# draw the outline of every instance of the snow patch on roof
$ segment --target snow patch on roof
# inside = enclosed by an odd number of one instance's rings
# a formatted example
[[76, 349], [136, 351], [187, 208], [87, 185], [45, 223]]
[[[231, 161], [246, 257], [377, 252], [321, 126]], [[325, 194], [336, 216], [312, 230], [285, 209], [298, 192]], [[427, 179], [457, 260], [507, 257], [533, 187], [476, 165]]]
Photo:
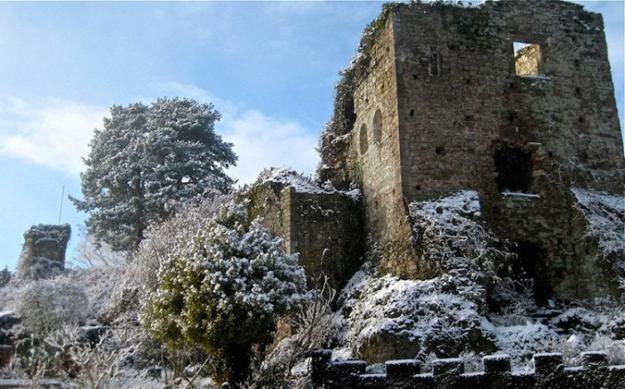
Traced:
[[310, 193], [326, 193], [329, 191], [320, 186], [311, 179], [298, 173], [295, 171], [284, 168], [271, 168], [263, 170], [259, 176], [256, 183], [277, 183], [294, 188], [297, 192]]

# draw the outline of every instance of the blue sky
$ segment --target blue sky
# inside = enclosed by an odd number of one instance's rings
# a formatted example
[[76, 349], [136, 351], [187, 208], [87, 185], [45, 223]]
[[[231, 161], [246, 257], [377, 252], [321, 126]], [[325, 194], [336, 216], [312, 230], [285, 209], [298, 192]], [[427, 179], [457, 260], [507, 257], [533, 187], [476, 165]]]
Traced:
[[[332, 110], [333, 88], [340, 70], [348, 64], [356, 49], [362, 29], [379, 13], [381, 2], [129, 3], [5, 3], [0, 3], [0, 166], [2, 183], [0, 195], [0, 267], [14, 268], [23, 242], [22, 234], [33, 223], [57, 223], [62, 185], [67, 193], [80, 196], [79, 174], [92, 130], [100, 126], [109, 106], [141, 100], [148, 102], [159, 96], [186, 96], [213, 102], [224, 117], [217, 127], [224, 138], [234, 143], [241, 162], [230, 172], [243, 183], [253, 180], [262, 167], [289, 166], [305, 173], [313, 173], [318, 160], [315, 150], [318, 136]], [[589, 9], [604, 14], [613, 74], [622, 123], [623, 103], [623, 1], [618, 1], [581, 2]], [[72, 224], [74, 230], [68, 260], [75, 255], [73, 248], [81, 238], [78, 230], [84, 218], [65, 199], [62, 221]]]

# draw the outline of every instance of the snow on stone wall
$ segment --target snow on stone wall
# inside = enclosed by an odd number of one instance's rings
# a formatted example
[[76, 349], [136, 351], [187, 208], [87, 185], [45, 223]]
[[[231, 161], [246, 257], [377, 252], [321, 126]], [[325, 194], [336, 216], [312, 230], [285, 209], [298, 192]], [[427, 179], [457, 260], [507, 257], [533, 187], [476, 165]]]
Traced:
[[329, 278], [330, 285], [334, 288], [341, 288], [362, 263], [363, 242], [361, 197], [359, 190], [345, 191], [337, 191], [331, 184], [321, 185], [309, 178], [290, 170], [273, 168], [263, 171], [257, 181], [242, 195], [252, 218], [260, 217], [263, 223], [274, 234], [282, 238], [287, 252], [299, 254], [299, 262], [305, 269], [309, 282], [309, 286], [313, 287], [322, 273]]

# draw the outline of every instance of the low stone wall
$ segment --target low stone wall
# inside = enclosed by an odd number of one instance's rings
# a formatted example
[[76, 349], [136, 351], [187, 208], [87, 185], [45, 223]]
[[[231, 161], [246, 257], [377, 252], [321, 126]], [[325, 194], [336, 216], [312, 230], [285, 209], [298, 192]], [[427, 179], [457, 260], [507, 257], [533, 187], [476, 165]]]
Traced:
[[479, 372], [465, 373], [463, 361], [459, 359], [443, 359], [432, 361], [432, 372], [421, 372], [421, 363], [415, 360], [386, 361], [386, 374], [366, 374], [367, 363], [361, 360], [331, 361], [332, 350], [319, 350], [312, 353], [312, 380], [314, 388], [373, 388], [454, 389], [497, 389], [560, 388], [564, 389], [601, 388], [610, 389], [625, 388], [625, 366], [608, 366], [607, 354], [600, 352], [592, 352], [582, 353], [583, 366], [571, 367], [564, 367], [562, 354], [556, 353], [534, 354], [535, 371], [526, 372], [513, 372], [511, 368], [511, 358], [506, 355], [491, 355], [483, 358], [484, 371]]

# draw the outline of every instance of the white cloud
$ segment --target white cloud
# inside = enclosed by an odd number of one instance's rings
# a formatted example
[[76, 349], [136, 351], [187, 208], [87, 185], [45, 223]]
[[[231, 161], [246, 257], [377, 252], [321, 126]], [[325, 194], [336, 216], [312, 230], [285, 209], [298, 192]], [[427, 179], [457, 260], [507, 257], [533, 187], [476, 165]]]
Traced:
[[[106, 108], [92, 106], [73, 101], [57, 99], [47, 99], [39, 103], [32, 103], [15, 96], [0, 96], [0, 155], [23, 160], [76, 175], [85, 168], [81, 158], [88, 154], [88, 143], [92, 136], [94, 128], [101, 128], [102, 120], [109, 112]], [[317, 136], [295, 121], [276, 118], [254, 109], [242, 109], [230, 101], [213, 97], [207, 91], [192, 85], [173, 83], [165, 83], [154, 88], [161, 95], [190, 97], [205, 102], [213, 102], [222, 115], [222, 120], [217, 123], [217, 131], [225, 140], [234, 144], [234, 150], [240, 159], [228, 172], [242, 184], [251, 183], [263, 168], [272, 166], [287, 167], [309, 174], [313, 173], [318, 162], [318, 155], [316, 151]], [[144, 102], [154, 101], [154, 98], [143, 98]]]
[[95, 128], [100, 126], [107, 110], [102, 108], [71, 101], [58, 99], [47, 99], [37, 103], [31, 103], [15, 96], [0, 96], [0, 155], [13, 158], [17, 158], [72, 174], [78, 174], [82, 169], [83, 165], [81, 157], [88, 154], [88, 144]]
[[283, 121], [269, 117], [258, 111], [245, 111], [235, 117], [223, 122], [223, 135], [224, 139], [234, 144], [234, 149], [239, 157], [238, 165], [230, 170], [232, 175], [240, 180], [242, 184], [251, 182], [256, 178], [261, 169], [272, 166], [279, 167], [288, 167], [309, 174], [313, 172], [317, 164], [318, 155], [315, 149], [317, 142], [317, 137], [311, 134], [297, 122]]

